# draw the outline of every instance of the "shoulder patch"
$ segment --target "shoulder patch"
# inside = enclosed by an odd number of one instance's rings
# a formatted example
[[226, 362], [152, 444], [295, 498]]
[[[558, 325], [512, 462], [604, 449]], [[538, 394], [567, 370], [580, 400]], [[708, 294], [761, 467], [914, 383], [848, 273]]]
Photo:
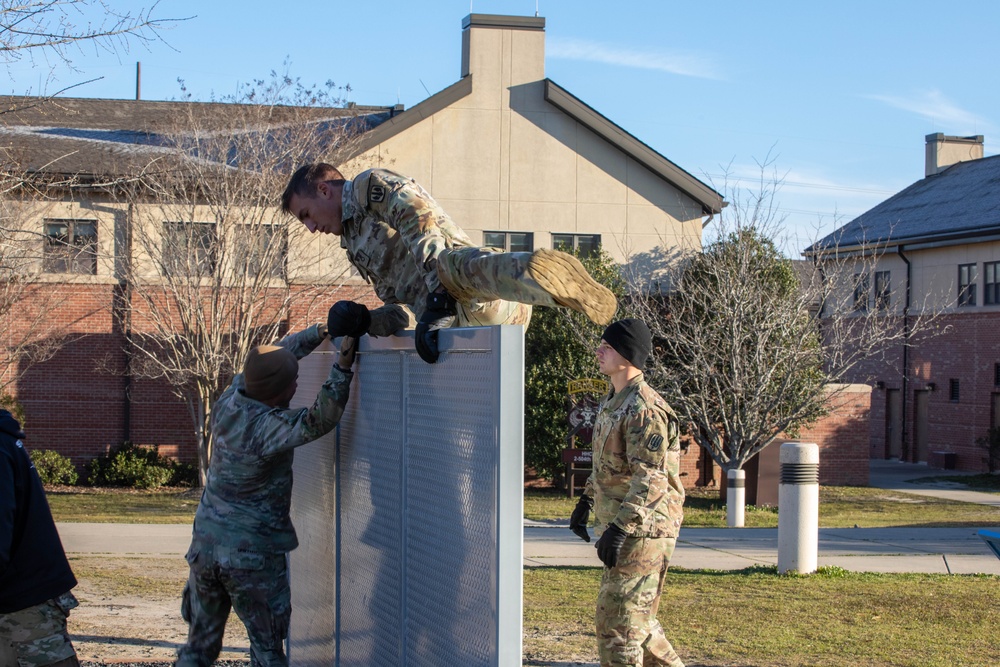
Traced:
[[648, 450], [654, 452], [658, 451], [661, 447], [664, 439], [662, 435], [658, 434], [654, 434], [649, 437], [646, 445]]
[[370, 182], [368, 194], [368, 199], [369, 203], [380, 203], [385, 201], [386, 195], [386, 189], [383, 185], [372, 182]]

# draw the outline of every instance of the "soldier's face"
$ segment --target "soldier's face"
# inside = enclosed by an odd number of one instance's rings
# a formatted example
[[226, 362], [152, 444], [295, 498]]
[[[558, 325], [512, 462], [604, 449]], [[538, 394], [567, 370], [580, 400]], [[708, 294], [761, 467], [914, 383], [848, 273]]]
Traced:
[[623, 370], [630, 365], [628, 361], [605, 341], [602, 339], [595, 352], [601, 373], [609, 376]]
[[317, 193], [312, 196], [293, 194], [289, 201], [289, 208], [311, 233], [333, 234], [339, 236], [343, 234], [342, 185], [328, 181], [317, 184]]

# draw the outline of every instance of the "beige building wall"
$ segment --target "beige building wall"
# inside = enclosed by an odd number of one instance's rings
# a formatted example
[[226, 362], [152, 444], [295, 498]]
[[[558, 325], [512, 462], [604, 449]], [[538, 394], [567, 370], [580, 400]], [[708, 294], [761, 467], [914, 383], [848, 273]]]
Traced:
[[[917, 249], [904, 249], [903, 254], [909, 262], [910, 290], [910, 314], [917, 314], [924, 311], [951, 313], [1000, 311], [1000, 305], [985, 305], [984, 296], [986, 285], [985, 263], [1000, 262], [1000, 241], [993, 241]], [[908, 269], [906, 261], [893, 249], [876, 258], [868, 257], [846, 262], [837, 283], [840, 287], [836, 292], [838, 299], [853, 300], [853, 275], [865, 272], [869, 275], [869, 292], [874, 291], [874, 272], [889, 271], [891, 284], [890, 313], [901, 315], [905, 306]], [[957, 306], [959, 265], [975, 265], [976, 302], [974, 306]], [[838, 270], [831, 262], [828, 277]]]
[[544, 30], [536, 27], [485, 26], [472, 21], [463, 34], [462, 74], [473, 77], [471, 93], [377, 145], [343, 167], [349, 177], [371, 167], [385, 167], [416, 178], [475, 241], [483, 242], [483, 231], [532, 232], [535, 247], [553, 247], [553, 234], [600, 234], [604, 248], [619, 262], [651, 266], [650, 257], [673, 256], [677, 250], [701, 250], [702, 206], [599, 135], [545, 100]]

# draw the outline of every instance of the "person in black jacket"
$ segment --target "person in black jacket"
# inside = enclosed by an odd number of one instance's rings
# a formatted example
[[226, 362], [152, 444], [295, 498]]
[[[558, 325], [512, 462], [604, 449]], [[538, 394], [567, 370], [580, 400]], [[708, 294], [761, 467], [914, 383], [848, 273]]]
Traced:
[[26, 437], [19, 424], [9, 411], [0, 409], [0, 656], [13, 648], [20, 667], [80, 667], [77, 655], [67, 632], [66, 618], [78, 603], [70, 591], [77, 583], [64, 552], [39, 476], [22, 441]]

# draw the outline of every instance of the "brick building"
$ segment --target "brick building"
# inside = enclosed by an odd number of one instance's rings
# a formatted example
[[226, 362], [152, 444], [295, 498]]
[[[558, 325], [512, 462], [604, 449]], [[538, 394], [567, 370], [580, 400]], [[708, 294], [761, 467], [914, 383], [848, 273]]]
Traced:
[[877, 310], [907, 326], [915, 317], [933, 315], [939, 319], [936, 335], [914, 338], [909, 346], [899, 345], [857, 370], [853, 381], [870, 383], [872, 389], [869, 451], [871, 458], [889, 458], [972, 471], [987, 471], [986, 451], [975, 442], [1000, 424], [1000, 156], [984, 157], [983, 136], [957, 137], [934, 134], [926, 136], [925, 177], [853, 220], [806, 251], [822, 261], [825, 252], [854, 253], [860, 257], [850, 297], [857, 311]]

